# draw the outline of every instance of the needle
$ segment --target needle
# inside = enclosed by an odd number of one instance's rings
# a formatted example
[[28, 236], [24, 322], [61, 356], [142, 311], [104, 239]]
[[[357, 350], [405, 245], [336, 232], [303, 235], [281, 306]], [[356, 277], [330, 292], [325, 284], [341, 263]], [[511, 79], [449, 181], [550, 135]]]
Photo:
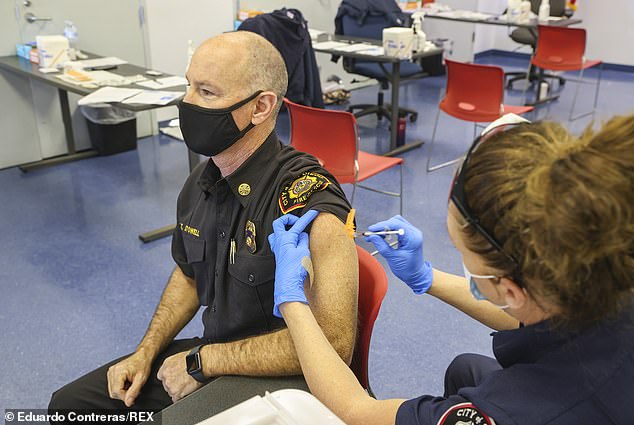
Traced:
[[405, 232], [403, 228], [396, 230], [381, 231], [375, 232], [368, 231], [362, 232], [355, 232], [355, 236], [360, 236], [381, 235], [392, 235], [394, 234], [403, 236]]

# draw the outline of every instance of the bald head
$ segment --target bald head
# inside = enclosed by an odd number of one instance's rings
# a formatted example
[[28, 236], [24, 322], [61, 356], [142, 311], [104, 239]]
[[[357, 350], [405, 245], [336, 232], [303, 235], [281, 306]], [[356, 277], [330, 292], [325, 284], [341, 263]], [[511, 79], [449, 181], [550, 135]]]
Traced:
[[227, 89], [246, 97], [259, 90], [266, 91], [271, 91], [277, 95], [278, 99], [277, 112], [287, 91], [288, 79], [285, 63], [279, 51], [268, 41], [260, 35], [246, 31], [238, 31], [218, 35], [203, 42], [196, 51], [192, 60], [207, 70], [211, 76]]

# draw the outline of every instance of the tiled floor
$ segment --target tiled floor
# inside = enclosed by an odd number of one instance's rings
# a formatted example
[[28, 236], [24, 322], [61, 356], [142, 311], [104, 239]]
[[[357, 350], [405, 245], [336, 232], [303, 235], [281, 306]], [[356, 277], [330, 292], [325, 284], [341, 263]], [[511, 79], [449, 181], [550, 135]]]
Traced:
[[[0, 411], [5, 408], [44, 408], [53, 390], [99, 365], [133, 349], [143, 335], [173, 264], [169, 238], [144, 245], [137, 238], [138, 233], [173, 222], [177, 194], [188, 173], [185, 145], [164, 136], [140, 140], [138, 150], [107, 157], [99, 157], [23, 174], [16, 168], [0, 171], [0, 220], [3, 229], [0, 239], [0, 333], [2, 337], [0, 371]], [[373, 334], [370, 367], [372, 386], [379, 397], [412, 397], [425, 393], [441, 394], [444, 369], [456, 354], [466, 352], [490, 353], [489, 330], [429, 296], [416, 296], [390, 274], [390, 286]], [[427, 146], [403, 155], [405, 161], [405, 216], [424, 231], [426, 256], [436, 267], [456, 273], [461, 271], [459, 256], [450, 243], [445, 226], [447, 195], [452, 175], [451, 167], [426, 175]], [[408, 138], [430, 139], [437, 102], [444, 89], [444, 77], [435, 77], [402, 85], [402, 104], [420, 110], [419, 120], [407, 128]], [[634, 74], [605, 70], [601, 91], [597, 120], [634, 111]], [[470, 145], [473, 127], [443, 115], [433, 161], [442, 161], [459, 155]], [[360, 228], [397, 213], [398, 201], [367, 191], [358, 191], [355, 203]], [[387, 149], [388, 125], [369, 116], [359, 119], [363, 150], [379, 152]], [[561, 99], [549, 109], [555, 119], [566, 118], [573, 91], [573, 82], [564, 88]], [[396, 189], [399, 180], [396, 170], [374, 178], [373, 185]], [[494, 63], [508, 68], [525, 68], [525, 60], [494, 57], [480, 59], [485, 63]], [[373, 102], [376, 98], [376, 86], [353, 92], [353, 103]], [[181, 334], [191, 336], [202, 332], [199, 316]], [[579, 104], [581, 108], [591, 105], [592, 90], [583, 90]], [[288, 138], [288, 120], [284, 115], [278, 125], [281, 138]], [[520, 103], [519, 91], [508, 95], [507, 103]], [[577, 133], [590, 121], [588, 119], [571, 127]]]

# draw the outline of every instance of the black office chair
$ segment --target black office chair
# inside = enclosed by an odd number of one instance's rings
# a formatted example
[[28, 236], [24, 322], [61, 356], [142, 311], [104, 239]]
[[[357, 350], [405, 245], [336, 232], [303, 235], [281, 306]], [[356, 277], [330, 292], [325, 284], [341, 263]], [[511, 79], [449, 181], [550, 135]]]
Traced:
[[[348, 106], [348, 111], [354, 113], [355, 117], [376, 114], [379, 120], [383, 117], [391, 120], [391, 105], [384, 103], [384, 90], [388, 89], [392, 70], [392, 64], [380, 63], [349, 58], [344, 58], [343, 67], [348, 72], [376, 79], [380, 84], [377, 104], [360, 104]], [[384, 16], [366, 16], [362, 24], [350, 16], [342, 16], [343, 35], [373, 39], [382, 41], [382, 29], [392, 26]], [[405, 80], [419, 78], [427, 75], [418, 64], [403, 60], [400, 64], [400, 79]], [[399, 107], [399, 116], [409, 116], [410, 121], [415, 122], [419, 114], [415, 110]], [[354, 109], [362, 109], [355, 113]]]
[[[538, 37], [537, 28], [528, 28], [520, 27], [513, 30], [510, 35], [510, 38], [517, 43], [531, 46], [534, 52]], [[550, 0], [550, 16], [554, 16], [561, 17], [566, 15], [566, 0]], [[527, 76], [527, 72], [509, 72], [505, 74], [507, 88], [512, 90], [514, 82], [526, 80]], [[557, 80], [562, 87], [565, 83], [565, 79], [560, 76], [552, 74], [544, 74], [542, 78]], [[539, 76], [534, 66], [531, 65], [529, 73], [530, 76], [529, 80], [531, 83], [538, 80]], [[531, 12], [538, 14], [540, 5], [542, 0], [531, 0]]]

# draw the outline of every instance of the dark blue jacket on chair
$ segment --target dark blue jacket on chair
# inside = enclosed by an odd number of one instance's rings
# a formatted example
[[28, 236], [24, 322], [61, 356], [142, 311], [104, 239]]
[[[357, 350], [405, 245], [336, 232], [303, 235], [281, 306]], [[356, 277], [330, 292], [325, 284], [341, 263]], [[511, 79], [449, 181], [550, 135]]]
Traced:
[[264, 37], [279, 50], [285, 62], [288, 74], [288, 88], [286, 97], [292, 101], [301, 104], [314, 107], [323, 108], [324, 106], [318, 68], [308, 29], [308, 24], [299, 10], [282, 8], [269, 13], [258, 15], [243, 22], [238, 29], [254, 32]]

